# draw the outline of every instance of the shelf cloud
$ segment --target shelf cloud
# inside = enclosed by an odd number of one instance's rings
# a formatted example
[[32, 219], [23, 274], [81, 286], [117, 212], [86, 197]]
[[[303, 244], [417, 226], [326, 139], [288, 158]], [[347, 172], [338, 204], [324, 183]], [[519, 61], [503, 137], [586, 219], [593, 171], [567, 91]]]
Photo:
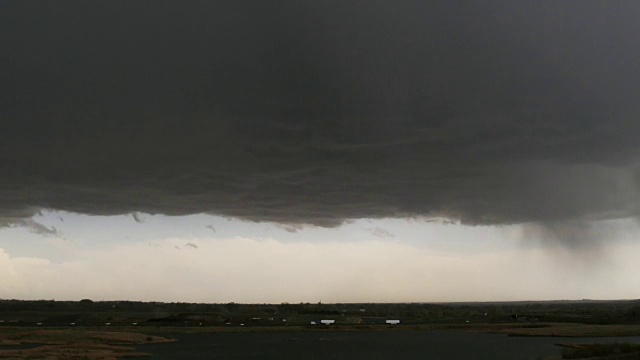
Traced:
[[[138, 213], [177, 215], [204, 213], [285, 224], [291, 230], [305, 224], [332, 227], [352, 218], [437, 217], [473, 224], [545, 223], [636, 217], [640, 214], [640, 79], [639, 4], [634, 2], [606, 3], [595, 1], [502, 1], [467, 3], [408, 1], [288, 1], [142, 2], [40, 3], [8, 1], [0, 13], [0, 122], [0, 217], [5, 225], [24, 223], [43, 208], [99, 215], [130, 214], [139, 222]], [[56, 229], [37, 228], [46, 234]]]

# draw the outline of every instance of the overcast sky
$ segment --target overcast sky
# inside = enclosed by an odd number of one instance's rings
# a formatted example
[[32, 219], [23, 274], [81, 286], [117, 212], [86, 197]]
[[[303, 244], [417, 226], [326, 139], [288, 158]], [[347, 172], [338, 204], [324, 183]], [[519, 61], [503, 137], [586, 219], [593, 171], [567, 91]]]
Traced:
[[633, 1], [495, 1], [491, 2], [341, 1], [90, 2], [0, 1], [0, 298], [77, 298], [194, 301], [445, 301], [640, 297], [634, 254], [638, 254], [640, 203], [640, 98], [640, 5]]

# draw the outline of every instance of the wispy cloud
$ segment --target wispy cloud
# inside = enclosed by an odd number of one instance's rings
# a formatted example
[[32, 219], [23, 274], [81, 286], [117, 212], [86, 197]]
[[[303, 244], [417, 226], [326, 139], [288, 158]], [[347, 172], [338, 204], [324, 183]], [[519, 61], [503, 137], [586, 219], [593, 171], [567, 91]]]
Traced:
[[139, 223], [143, 223], [144, 221], [144, 220], [141, 215], [137, 212], [132, 212], [131, 215], [135, 222]]
[[383, 228], [379, 227], [376, 227], [372, 228], [366, 228], [367, 231], [373, 235], [378, 237], [385, 238], [394, 237], [394, 234]]
[[278, 223], [277, 223], [273, 224], [279, 228], [284, 230], [287, 232], [291, 233], [295, 233], [301, 230], [304, 226], [301, 224]]
[[0, 218], [0, 227], [23, 227], [27, 229], [31, 232], [40, 235], [44, 236], [48, 236], [63, 237], [63, 234], [57, 230], [55, 226], [48, 227], [30, 218]]

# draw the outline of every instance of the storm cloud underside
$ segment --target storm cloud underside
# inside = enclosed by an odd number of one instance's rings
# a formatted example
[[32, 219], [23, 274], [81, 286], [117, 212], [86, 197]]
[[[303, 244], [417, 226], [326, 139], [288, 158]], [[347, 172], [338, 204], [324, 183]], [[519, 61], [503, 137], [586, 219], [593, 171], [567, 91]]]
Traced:
[[639, 216], [640, 59], [640, 6], [637, 2], [553, 1], [467, 3], [407, 1], [342, 1], [90, 2], [2, 2], [0, 13], [0, 120], [0, 218], [6, 224], [20, 224], [44, 208], [89, 214], [158, 213], [173, 215], [208, 213], [257, 221], [335, 226], [350, 218], [440, 217], [472, 224], [501, 224], [625, 218]]

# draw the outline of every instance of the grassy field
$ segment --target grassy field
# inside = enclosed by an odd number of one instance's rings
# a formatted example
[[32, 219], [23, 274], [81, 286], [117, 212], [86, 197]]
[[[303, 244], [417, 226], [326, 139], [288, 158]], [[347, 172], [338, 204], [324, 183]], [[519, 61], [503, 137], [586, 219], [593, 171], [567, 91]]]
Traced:
[[622, 343], [615, 343], [611, 344], [557, 344], [562, 347], [561, 355], [561, 359], [620, 359], [618, 360], [627, 359], [640, 359], [640, 345], [636, 344]]

